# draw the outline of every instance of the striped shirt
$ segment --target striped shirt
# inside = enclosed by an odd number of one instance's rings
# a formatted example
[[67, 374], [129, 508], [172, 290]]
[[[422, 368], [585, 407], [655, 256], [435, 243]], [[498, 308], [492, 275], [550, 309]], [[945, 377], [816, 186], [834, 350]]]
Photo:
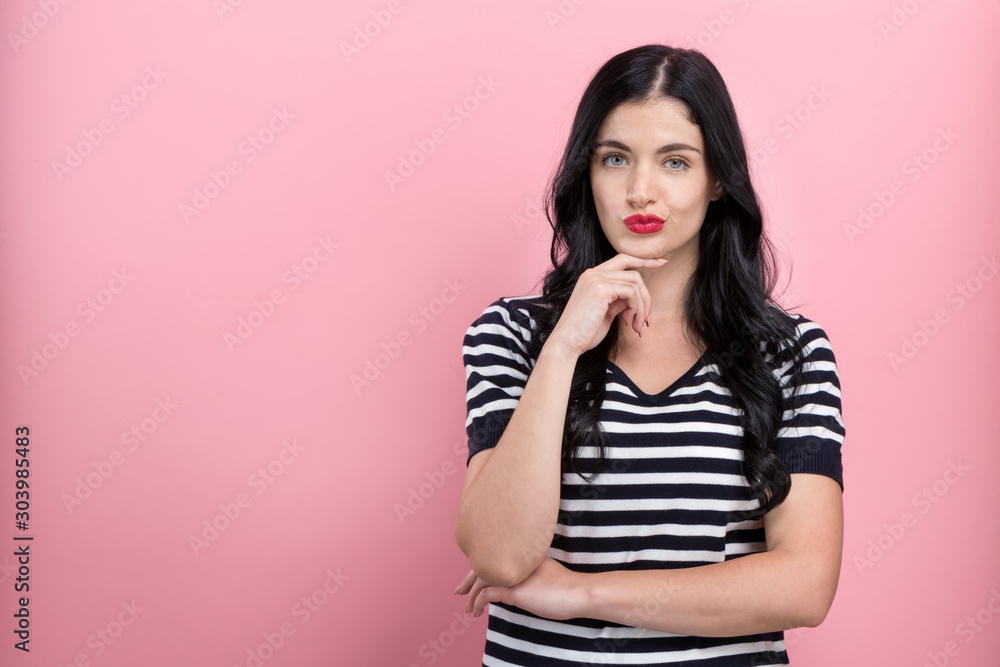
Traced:
[[[683, 568], [715, 563], [766, 550], [763, 519], [746, 521], [737, 513], [759, 507], [742, 475], [739, 414], [729, 391], [721, 383], [719, 370], [707, 352], [683, 375], [659, 394], [645, 394], [614, 362], [608, 362], [600, 423], [608, 438], [605, 469], [590, 484], [573, 472], [562, 476], [559, 520], [547, 555], [572, 570], [584, 572]], [[707, 667], [788, 664], [782, 631], [731, 637], [699, 637], [669, 633], [592, 619], [550, 620], [505, 603], [490, 603], [483, 667], [533, 666], [562, 667], [584, 664], [623, 665], [675, 665]], [[462, 348], [467, 380], [467, 430], [470, 456], [497, 443], [514, 411], [535, 361], [526, 354], [540, 295], [501, 298], [489, 305], [467, 330]], [[836, 363], [827, 336], [817, 324], [800, 315], [791, 315], [805, 347], [800, 389], [794, 394], [786, 376], [790, 369], [785, 348], [765, 358], [784, 389], [785, 409], [775, 449], [790, 473], [804, 472], [832, 476], [843, 489], [841, 447], [845, 433]], [[582, 450], [582, 471], [590, 478], [598, 451], [593, 447]], [[646, 603], [655, 607], [659, 594], [666, 603], [670, 591], [652, 592]]]

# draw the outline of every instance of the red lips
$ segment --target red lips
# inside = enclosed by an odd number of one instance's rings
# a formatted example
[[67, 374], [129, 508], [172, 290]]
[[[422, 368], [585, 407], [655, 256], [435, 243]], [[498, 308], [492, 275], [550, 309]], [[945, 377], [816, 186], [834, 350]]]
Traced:
[[625, 225], [648, 224], [663, 224], [664, 220], [658, 216], [651, 214], [634, 214], [624, 219]]

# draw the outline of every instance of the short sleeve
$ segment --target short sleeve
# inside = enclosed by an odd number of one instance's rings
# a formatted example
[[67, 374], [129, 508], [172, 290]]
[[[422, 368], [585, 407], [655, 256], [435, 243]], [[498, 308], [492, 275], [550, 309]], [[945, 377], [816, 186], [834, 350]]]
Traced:
[[523, 392], [531, 367], [526, 347], [530, 339], [531, 317], [509, 299], [501, 298], [489, 305], [470, 326], [465, 334], [462, 351], [466, 374], [466, 403], [467, 411], [466, 428], [469, 452], [467, 463], [478, 452], [495, 446], [501, 437]]
[[798, 314], [794, 320], [797, 335], [803, 346], [802, 372], [798, 383], [793, 386], [789, 381], [791, 362], [786, 360], [775, 371], [784, 392], [784, 410], [775, 445], [777, 455], [785, 464], [789, 473], [809, 473], [825, 475], [835, 479], [843, 490], [842, 444], [846, 435], [842, 418], [840, 385], [835, 357], [827, 335], [819, 325]]

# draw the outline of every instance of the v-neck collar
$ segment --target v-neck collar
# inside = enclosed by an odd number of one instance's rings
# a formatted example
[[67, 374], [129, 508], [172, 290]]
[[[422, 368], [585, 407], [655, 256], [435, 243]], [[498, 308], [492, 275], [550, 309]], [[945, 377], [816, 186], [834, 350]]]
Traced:
[[665, 389], [655, 394], [648, 394], [638, 387], [632, 379], [616, 364], [608, 359], [608, 366], [610, 371], [620, 383], [627, 387], [639, 398], [650, 403], [659, 404], [669, 399], [674, 392], [689, 382], [708, 361], [707, 358], [708, 352], [706, 351], [698, 358], [690, 368]]

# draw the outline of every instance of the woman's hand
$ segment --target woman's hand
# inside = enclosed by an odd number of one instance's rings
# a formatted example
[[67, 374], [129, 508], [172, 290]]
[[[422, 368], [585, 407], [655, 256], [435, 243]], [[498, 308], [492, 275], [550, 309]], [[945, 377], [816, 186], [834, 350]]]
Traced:
[[640, 334], [651, 309], [651, 297], [642, 278], [635, 268], [658, 268], [664, 266], [667, 260], [639, 258], [621, 253], [611, 259], [582, 273], [578, 280], [563, 312], [546, 342], [560, 345], [573, 354], [578, 356], [591, 349], [604, 339], [614, 318], [621, 312], [625, 323]]
[[550, 557], [545, 557], [539, 565], [526, 579], [512, 587], [490, 586], [476, 576], [471, 570], [455, 592], [461, 595], [468, 593], [466, 612], [473, 611], [475, 616], [481, 615], [488, 602], [500, 602], [518, 607], [536, 615], [555, 620], [564, 620], [580, 617], [585, 605], [584, 574], [570, 570]]

